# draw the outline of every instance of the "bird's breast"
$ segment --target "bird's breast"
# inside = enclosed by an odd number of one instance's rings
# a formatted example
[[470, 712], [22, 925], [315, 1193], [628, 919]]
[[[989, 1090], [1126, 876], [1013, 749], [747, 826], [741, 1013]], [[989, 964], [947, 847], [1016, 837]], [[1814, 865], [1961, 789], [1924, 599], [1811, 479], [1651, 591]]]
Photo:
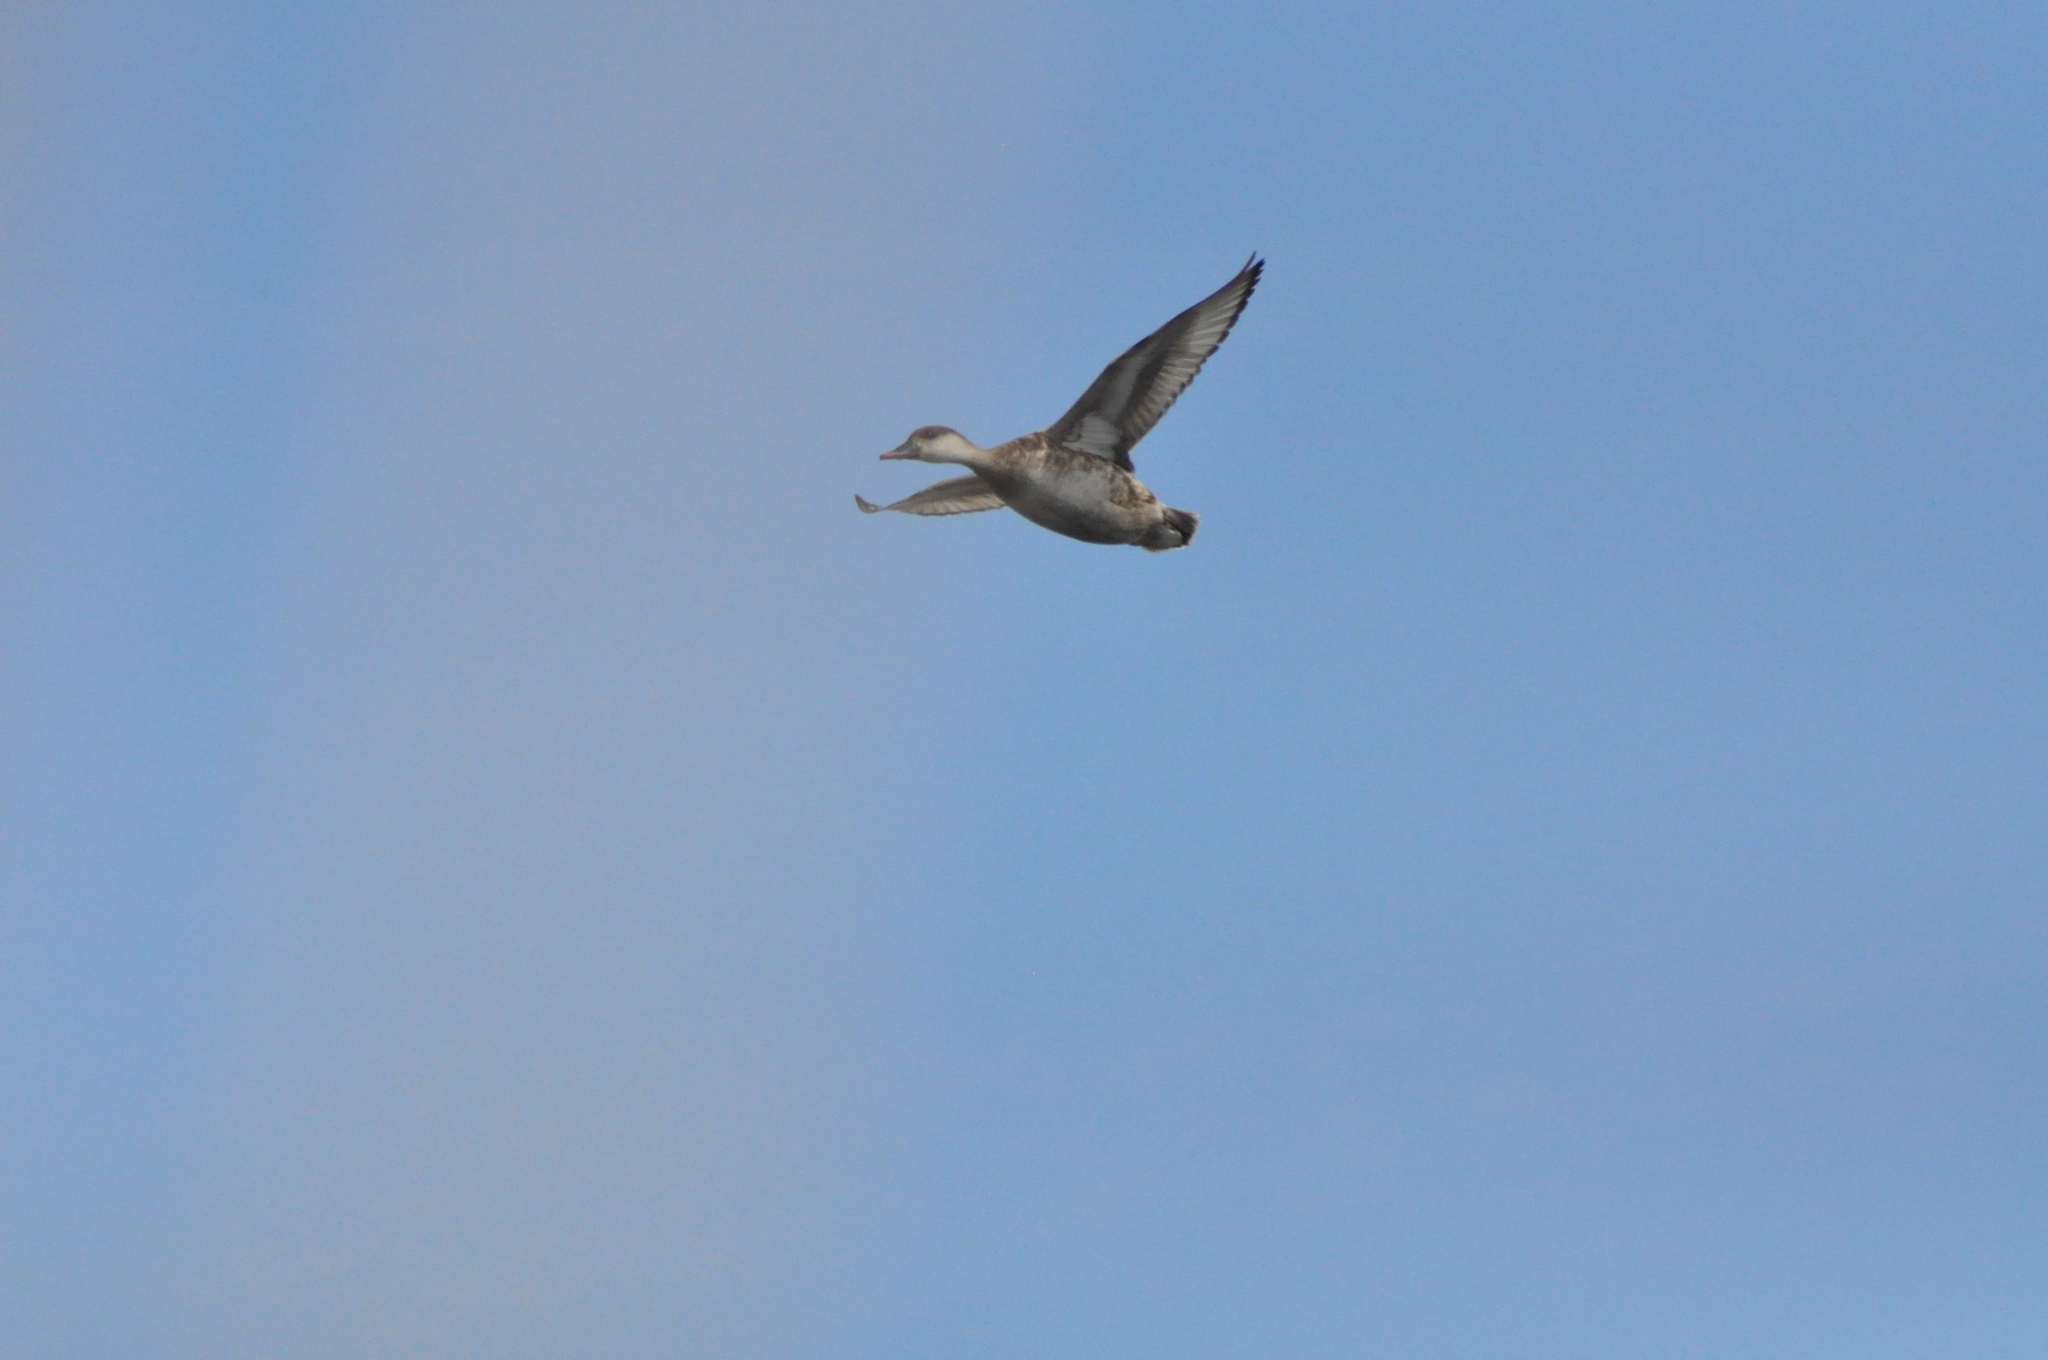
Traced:
[[1157, 499], [1138, 480], [1102, 459], [1061, 449], [1032, 449], [996, 470], [982, 475], [1015, 511], [1041, 526], [1084, 541], [1113, 544], [1136, 542], [1148, 528]]

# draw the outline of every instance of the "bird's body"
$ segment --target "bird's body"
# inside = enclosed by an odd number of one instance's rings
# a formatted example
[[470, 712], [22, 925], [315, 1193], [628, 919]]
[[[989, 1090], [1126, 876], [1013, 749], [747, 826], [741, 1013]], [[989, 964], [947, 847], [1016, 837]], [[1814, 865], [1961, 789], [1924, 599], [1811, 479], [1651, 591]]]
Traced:
[[[943, 499], [915, 506], [898, 502], [907, 512], [927, 514], [962, 513], [994, 506], [981, 503], [991, 496], [1034, 523], [1070, 537], [1096, 544], [1157, 544], [1160, 549], [1181, 546], [1194, 530], [1193, 515], [1165, 507], [1135, 476], [1104, 459], [1055, 444], [1042, 432], [1023, 436], [992, 449], [962, 450], [958, 462], [974, 470], [973, 476], [938, 484], [929, 492], [947, 492]], [[860, 500], [863, 510], [882, 509]], [[1181, 540], [1168, 541], [1177, 532]]]
[[856, 496], [857, 505], [868, 514], [885, 509], [920, 515], [952, 515], [1008, 506], [1038, 525], [1088, 543], [1138, 545], [1156, 553], [1184, 546], [1193, 537], [1199, 518], [1192, 512], [1167, 507], [1135, 476], [1128, 452], [1159, 419], [1234, 325], [1260, 275], [1263, 263], [1255, 257], [1222, 290], [1178, 316], [1113, 362], [1066, 415], [1049, 428], [984, 450], [947, 427], [925, 426], [883, 458], [959, 464], [971, 470], [969, 476], [950, 479], [888, 506], [876, 506]]

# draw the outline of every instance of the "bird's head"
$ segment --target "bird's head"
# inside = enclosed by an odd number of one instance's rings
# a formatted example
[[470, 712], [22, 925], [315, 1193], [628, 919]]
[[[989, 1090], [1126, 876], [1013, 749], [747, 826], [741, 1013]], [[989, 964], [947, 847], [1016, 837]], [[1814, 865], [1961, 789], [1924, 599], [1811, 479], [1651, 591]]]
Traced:
[[972, 457], [979, 449], [957, 432], [947, 427], [927, 426], [915, 430], [903, 444], [879, 456], [885, 460], [913, 460], [934, 463], [959, 463]]

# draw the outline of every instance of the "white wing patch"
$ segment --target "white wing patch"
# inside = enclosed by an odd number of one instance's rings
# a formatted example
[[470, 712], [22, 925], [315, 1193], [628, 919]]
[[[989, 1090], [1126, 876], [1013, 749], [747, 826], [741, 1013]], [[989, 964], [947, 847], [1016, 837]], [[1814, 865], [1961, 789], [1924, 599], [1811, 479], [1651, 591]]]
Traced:
[[1090, 412], [1083, 416], [1076, 430], [1068, 435], [1063, 442], [1065, 446], [1114, 462], [1121, 431], [1112, 421], [1095, 412]]
[[1206, 299], [1178, 315], [1109, 365], [1068, 413], [1045, 432], [1054, 443], [1111, 461], [1128, 471], [1132, 469], [1129, 451], [1170, 407], [1234, 326], [1262, 273], [1263, 263], [1255, 255], [1229, 283]]
[[856, 494], [856, 503], [863, 512], [871, 514], [887, 510], [925, 516], [943, 516], [999, 509], [1006, 503], [976, 474], [939, 482], [909, 497], [886, 506], [877, 506]]

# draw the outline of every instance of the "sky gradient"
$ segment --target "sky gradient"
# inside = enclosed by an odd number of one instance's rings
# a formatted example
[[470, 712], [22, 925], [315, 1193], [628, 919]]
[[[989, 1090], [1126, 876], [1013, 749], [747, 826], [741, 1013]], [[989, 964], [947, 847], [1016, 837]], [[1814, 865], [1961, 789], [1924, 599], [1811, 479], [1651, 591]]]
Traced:
[[[231, 5], [16, 6], [0, 17], [5, 895], [0, 931], [0, 1351], [63, 1356], [1594, 1357], [2035, 1356], [2048, 1346], [2048, 468], [2047, 17], [2028, 5], [830, 7]], [[1256, 248], [1271, 264], [1236, 332], [1134, 458], [1162, 499], [1203, 515], [1195, 544], [1161, 557], [1064, 541], [1006, 512], [933, 522], [855, 512], [936, 474], [874, 458], [926, 422], [990, 444], [1053, 420], [1119, 350], [1220, 284]]]

